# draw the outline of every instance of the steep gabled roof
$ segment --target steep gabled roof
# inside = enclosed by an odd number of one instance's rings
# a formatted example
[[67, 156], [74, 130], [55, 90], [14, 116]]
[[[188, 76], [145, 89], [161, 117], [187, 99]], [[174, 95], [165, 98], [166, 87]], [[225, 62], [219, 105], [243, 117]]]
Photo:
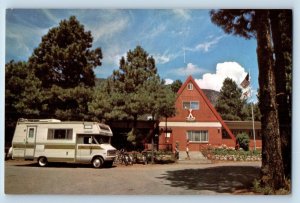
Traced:
[[177, 98], [179, 97], [185, 88], [189, 83], [192, 83], [193, 85], [199, 93], [207, 105], [218, 120], [231, 138], [235, 141], [236, 141], [236, 138], [218, 113], [201, 89], [195, 81], [192, 76], [189, 76], [187, 79], [178, 91], [177, 94]]

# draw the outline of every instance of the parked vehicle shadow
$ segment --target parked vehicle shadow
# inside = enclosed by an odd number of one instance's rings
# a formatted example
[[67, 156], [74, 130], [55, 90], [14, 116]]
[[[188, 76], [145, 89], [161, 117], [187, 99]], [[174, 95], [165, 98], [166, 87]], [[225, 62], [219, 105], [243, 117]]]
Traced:
[[[85, 164], [73, 163], [55, 162], [50, 162], [52, 163], [48, 163], [48, 165], [44, 168], [93, 168], [91, 164]], [[25, 163], [20, 164], [16, 164], [16, 166], [25, 167], [39, 167], [37, 163], [35, 162], [30, 162], [30, 163], [23, 164]], [[116, 166], [114, 165], [110, 167], [105, 164], [104, 164], [102, 168], [102, 169], [111, 168], [115, 168]]]
[[242, 166], [222, 166], [220, 167], [215, 167], [203, 169], [189, 169], [173, 171], [168, 171], [162, 176], [157, 178], [162, 178], [170, 181], [170, 186], [174, 187], [178, 187], [185, 188], [189, 190], [206, 190], [213, 191], [219, 193], [232, 193], [238, 190], [250, 189], [254, 180], [259, 178], [260, 172], [260, 167]]

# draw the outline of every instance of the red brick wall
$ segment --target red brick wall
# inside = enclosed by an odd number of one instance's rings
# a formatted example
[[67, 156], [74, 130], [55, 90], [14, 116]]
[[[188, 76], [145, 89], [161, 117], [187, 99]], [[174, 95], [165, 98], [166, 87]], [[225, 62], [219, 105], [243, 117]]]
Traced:
[[[186, 143], [186, 131], [191, 129], [187, 128], [173, 128], [173, 132], [171, 134], [170, 138], [165, 138], [165, 133], [162, 133], [159, 138], [160, 148], [161, 150], [165, 149], [167, 144], [171, 144], [174, 150], [177, 140], [181, 148], [180, 149], [181, 151], [185, 151]], [[208, 147], [209, 145], [214, 146], [219, 146], [223, 144], [227, 146], [228, 147], [235, 147], [235, 142], [231, 139], [221, 139], [217, 132], [216, 133], [216, 128], [210, 128], [209, 131], [209, 143], [196, 143], [190, 142], [189, 149], [192, 151], [198, 151], [202, 148]], [[260, 148], [262, 147], [262, 143], [261, 139], [257, 139], [256, 142], [256, 148]], [[250, 149], [253, 150], [254, 148], [254, 141], [252, 138], [250, 141]], [[203, 128], [196, 128], [198, 129], [193, 129], [196, 130], [203, 130]]]
[[[256, 147], [258, 148], [262, 148], [262, 140], [260, 139], [256, 139]], [[250, 143], [249, 145], [251, 150], [254, 149], [254, 140], [252, 139], [251, 138]]]
[[193, 110], [192, 112], [193, 116], [197, 119], [194, 121], [207, 122], [218, 122], [218, 120], [212, 112], [211, 110], [205, 102], [205, 101], [202, 96], [197, 90], [194, 86], [193, 90], [188, 90], [186, 86], [182, 92], [178, 97], [176, 101], [176, 108], [177, 112], [175, 117], [169, 118], [168, 117], [168, 121], [186, 121], [186, 118], [189, 114], [189, 110], [183, 109], [183, 101], [199, 101], [199, 110]]
[[[183, 102], [195, 101], [199, 102], [199, 109], [192, 110], [192, 114], [195, 118], [194, 122], [212, 122], [221, 124], [217, 114], [211, 104], [207, 104], [208, 100], [202, 91], [190, 76], [178, 92], [177, 99], [175, 104], [176, 108], [176, 117], [168, 118], [168, 122], [188, 122], [186, 118], [187, 118], [190, 113], [188, 109], [183, 109]], [[159, 144], [162, 144], [160, 149], [164, 149], [164, 144], [172, 144], [174, 150], [176, 142], [180, 143], [179, 144], [179, 150], [182, 151], [186, 149], [187, 133], [188, 130], [208, 130], [208, 143], [196, 143], [190, 142], [189, 147], [190, 151], [198, 151], [202, 148], [208, 146], [208, 144], [213, 145], [219, 145], [224, 144], [224, 140], [222, 140], [222, 132], [221, 127], [171, 127], [172, 129], [171, 137], [166, 139], [163, 131], [159, 138]], [[235, 147], [235, 141], [231, 139], [229, 141], [225, 140], [226, 144]], [[191, 90], [188, 89], [188, 85], [189, 83], [193, 84], [193, 89]]]
[[162, 148], [163, 150], [163, 144], [172, 144], [174, 150], [174, 148], [177, 141], [179, 144], [179, 150], [181, 151], [185, 151], [186, 147], [187, 135], [187, 131], [190, 130], [208, 130], [208, 142], [198, 143], [200, 142], [190, 142], [189, 147], [190, 151], [198, 151], [202, 148], [208, 146], [208, 144], [215, 145], [221, 145], [222, 143], [222, 139], [221, 132], [220, 128], [210, 127], [204, 128], [206, 127], [200, 127], [202, 128], [196, 127], [172, 127], [172, 131], [171, 136], [170, 138], [165, 138], [165, 133], [162, 133], [159, 138], [159, 143], [162, 144], [161, 150]]
[[222, 144], [226, 145], [228, 147], [235, 147], [236, 145], [235, 141], [231, 139], [223, 139], [222, 142]]

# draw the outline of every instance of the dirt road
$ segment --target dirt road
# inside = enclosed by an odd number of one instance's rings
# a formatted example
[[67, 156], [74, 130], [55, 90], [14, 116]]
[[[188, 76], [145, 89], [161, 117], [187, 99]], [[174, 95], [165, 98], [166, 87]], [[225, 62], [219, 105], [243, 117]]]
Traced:
[[259, 176], [259, 172], [260, 162], [238, 162], [209, 164], [179, 164], [157, 165], [147, 165], [119, 166], [111, 168], [96, 169], [92, 168], [88, 165], [62, 164], [53, 164], [48, 167], [44, 168], [37, 167], [34, 162], [14, 161], [10, 160], [5, 162], [5, 194], [86, 194], [109, 195], [190, 195], [231, 194], [238, 190], [246, 189], [250, 187], [253, 180]]

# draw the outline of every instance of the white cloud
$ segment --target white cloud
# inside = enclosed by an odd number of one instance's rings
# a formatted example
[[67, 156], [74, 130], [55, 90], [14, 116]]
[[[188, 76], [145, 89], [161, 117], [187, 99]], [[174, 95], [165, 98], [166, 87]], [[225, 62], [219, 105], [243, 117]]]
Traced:
[[180, 18], [184, 19], [185, 20], [189, 20], [191, 17], [189, 13], [189, 10], [183, 9], [175, 9], [174, 8], [173, 13]]
[[44, 9], [42, 11], [48, 19], [52, 21], [53, 23], [58, 24], [61, 20], [61, 19], [54, 15], [51, 11], [52, 10]]
[[152, 55], [154, 57], [156, 64], [164, 64], [170, 62], [170, 61], [175, 59], [176, 58], [180, 55], [182, 54], [178, 52], [179, 53], [169, 53], [169, 51], [167, 50], [162, 54], [158, 54], [160, 53]]
[[200, 87], [200, 88], [205, 89], [210, 89], [218, 91], [220, 91], [221, 88], [226, 77], [227, 78], [228, 77], [235, 81], [238, 85], [241, 83], [247, 74], [245, 70], [241, 65], [236, 62], [226, 62], [222, 63], [218, 63], [216, 67], [216, 73], [207, 73], [203, 75], [202, 79], [195, 79], [195, 80]]
[[165, 84], [168, 85], [173, 83], [174, 81], [174, 80], [167, 78], [165, 79], [163, 80], [165, 80]]
[[113, 59], [114, 63], [114, 65], [118, 66], [118, 68], [120, 64], [120, 60], [123, 56], [126, 60], [127, 54], [127, 52], [122, 53], [124, 54], [118, 54], [114, 55]]
[[206, 52], [210, 51], [210, 49], [220, 41], [224, 36], [223, 34], [223, 36], [215, 37], [214, 38], [210, 37], [209, 36], [209, 41], [204, 42], [200, 43], [194, 47], [190, 48], [186, 48], [186, 50], [196, 52], [194, 51], [199, 51]]
[[89, 28], [88, 29], [92, 31], [92, 35], [94, 39], [94, 42], [98, 41], [100, 39], [108, 39], [114, 37], [115, 34], [118, 34], [128, 26], [128, 19], [126, 18], [121, 18], [117, 19], [117, 18], [113, 20], [106, 23], [101, 23], [101, 25], [94, 26]]
[[164, 54], [162, 55], [156, 54], [158, 55], [155, 55], [153, 56], [155, 60], [156, 64], [164, 64], [169, 62], [170, 60], [170, 56]]
[[203, 73], [204, 70], [196, 65], [192, 64], [193, 63], [188, 63], [186, 67], [183, 67], [179, 68], [176, 70], [176, 74], [182, 76], [182, 75], [186, 76], [198, 74]]
[[[41, 36], [45, 35], [48, 31], [48, 29], [44, 29], [32, 26], [33, 25], [25, 25], [21, 24], [21, 25], [12, 23], [8, 26], [7, 27], [6, 32], [6, 36], [7, 44], [9, 44], [6, 55], [12, 57], [10, 56], [15, 56], [12, 58], [8, 58], [10, 61], [11, 59], [18, 60], [27, 60], [30, 55], [32, 54], [33, 48], [33, 47], [37, 47], [38, 45], [41, 41]], [[21, 32], [19, 31], [22, 30]]]
[[158, 36], [163, 32], [166, 30], [166, 25], [162, 24], [158, 24], [160, 25], [156, 26], [150, 31], [146, 34], [145, 32], [145, 37], [150, 39]]

